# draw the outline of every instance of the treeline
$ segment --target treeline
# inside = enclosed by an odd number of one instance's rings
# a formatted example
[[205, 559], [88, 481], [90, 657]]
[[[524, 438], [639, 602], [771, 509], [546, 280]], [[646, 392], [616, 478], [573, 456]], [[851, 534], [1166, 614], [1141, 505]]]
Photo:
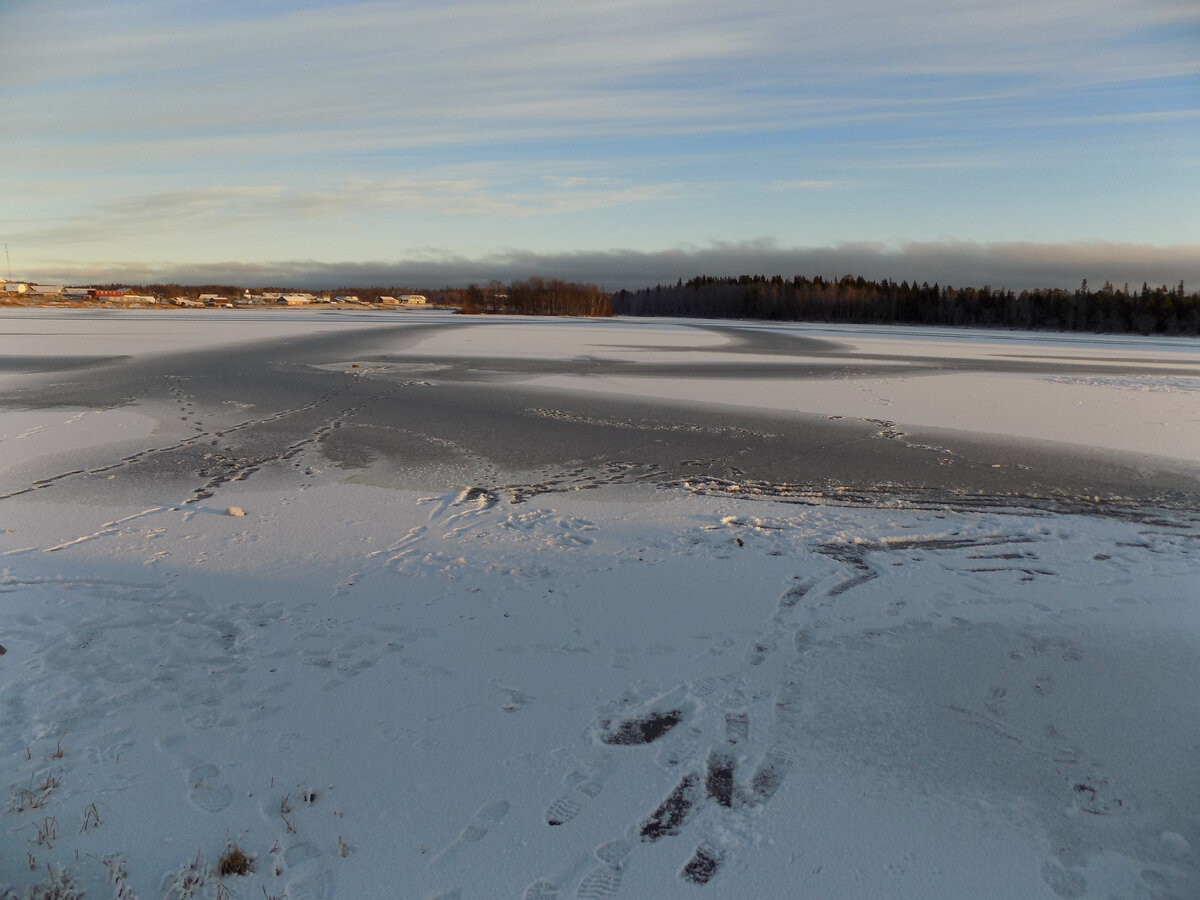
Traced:
[[522, 281], [514, 281], [506, 286], [494, 281], [483, 287], [473, 284], [464, 289], [443, 292], [447, 302], [459, 306], [462, 314], [505, 314], [606, 317], [614, 315], [610, 295], [595, 285], [564, 281], [560, 279], [544, 279], [536, 276]]
[[935, 284], [869, 280], [847, 276], [837, 280], [797, 276], [787, 281], [781, 276], [744, 275], [736, 278], [699, 277], [674, 285], [619, 292], [612, 296], [612, 308], [617, 315], [652, 316], [679, 316], [853, 323], [996, 327], [1023, 329], [1186, 335], [1200, 335], [1200, 293], [1185, 294], [1182, 281], [1177, 287], [1115, 288], [1110, 282], [1092, 291], [1085, 280], [1078, 290], [1046, 289], [1020, 291], [973, 287], [957, 288]]

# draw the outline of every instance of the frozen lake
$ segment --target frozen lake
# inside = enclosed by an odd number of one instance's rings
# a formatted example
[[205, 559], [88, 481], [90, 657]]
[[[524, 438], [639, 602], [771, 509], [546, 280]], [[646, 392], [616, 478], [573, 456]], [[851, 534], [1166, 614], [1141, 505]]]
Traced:
[[[124, 884], [139, 897], [437, 898], [780, 897], [1192, 897], [1200, 894], [1196, 668], [1200, 646], [1200, 344], [1173, 339], [657, 320], [478, 319], [434, 313], [22, 310], [0, 316], [1, 706], [8, 806], [0, 816], [0, 895], [57, 877], [102, 898]], [[255, 858], [250, 874], [220, 876], [215, 865], [231, 843]]]
[[[1083, 498], [1196, 505], [1195, 469], [1200, 462], [1200, 353], [1186, 340], [1014, 335], [910, 329], [857, 329], [699, 322], [476, 319], [435, 314], [268, 313], [88, 313], [43, 311], [9, 319], [7, 372], [58, 370], [52, 378], [12, 379], [3, 404], [9, 408], [124, 408], [152, 416], [157, 434], [179, 438], [170, 448], [128, 446], [138, 457], [96, 474], [93, 463], [72, 461], [71, 492], [96, 497], [198, 497], [211, 491], [210, 481], [282, 473], [297, 447], [312, 445], [329, 462], [386, 485], [444, 489], [465, 485], [535, 490], [581, 466], [589, 480], [620, 466], [638, 481], [730, 484], [767, 493], [861, 491], [927, 500], [948, 494], [990, 503], [1007, 497], [1072, 502]], [[27, 469], [30, 483], [59, 474], [39, 463]]]

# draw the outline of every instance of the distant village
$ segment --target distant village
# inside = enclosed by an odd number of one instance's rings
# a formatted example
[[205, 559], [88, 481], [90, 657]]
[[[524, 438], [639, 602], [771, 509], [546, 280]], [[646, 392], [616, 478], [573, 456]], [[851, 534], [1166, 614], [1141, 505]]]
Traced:
[[14, 280], [0, 280], [0, 306], [133, 308], [140, 309], [202, 308], [225, 309], [247, 308], [270, 309], [305, 308], [320, 304], [341, 309], [410, 310], [434, 309], [451, 310], [464, 314], [498, 314], [612, 316], [611, 295], [596, 286], [534, 276], [506, 285], [495, 279], [482, 286], [472, 284], [464, 288], [446, 287], [422, 293], [411, 292], [411, 288], [347, 286], [323, 292], [307, 292], [288, 289], [251, 289], [225, 284], [186, 285], [176, 284], [152, 284], [135, 286], [112, 284], [77, 287]]
[[296, 307], [325, 304], [343, 307], [409, 309], [418, 309], [432, 306], [428, 297], [422, 294], [379, 295], [374, 293], [361, 297], [348, 294], [271, 291], [256, 293], [246, 290], [239, 294], [235, 292], [163, 295], [139, 292], [133, 288], [111, 287], [101, 288], [40, 284], [0, 279], [0, 305], [17, 306], [99, 306], [129, 308], [164, 307], [208, 308], [277, 307]]

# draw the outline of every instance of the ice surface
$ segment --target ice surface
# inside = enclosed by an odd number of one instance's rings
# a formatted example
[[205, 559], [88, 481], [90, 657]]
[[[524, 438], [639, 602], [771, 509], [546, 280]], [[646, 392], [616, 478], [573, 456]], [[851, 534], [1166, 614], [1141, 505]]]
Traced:
[[[342, 897], [1191, 897], [1200, 894], [1196, 748], [1200, 746], [1198, 528], [1194, 452], [1168, 443], [1134, 454], [1150, 420], [1194, 428], [1200, 353], [1133, 340], [1043, 341], [931, 332], [767, 331], [773, 365], [859, 366], [856, 377], [747, 374], [763, 344], [739, 342], [734, 325], [455, 319], [426, 314], [357, 317], [275, 313], [251, 341], [229, 342], [242, 312], [114, 316], [41, 314], [38, 330], [61, 330], [104, 364], [11, 375], [0, 419], [0, 646], [0, 752], [6, 767], [0, 882], [20, 892], [65, 865], [91, 897], [110, 896], [116, 854], [137, 897], [162, 897], [182, 870], [216, 896], [215, 862], [231, 840], [255, 860], [252, 873], [224, 879], [233, 896]], [[954, 391], [982, 379], [1045, 405], [1049, 445], [979, 438], [984, 417]], [[900, 415], [850, 426], [881, 395], [942, 428], [961, 415], [926, 483], [912, 447], [883, 458], [858, 448], [918, 442]], [[850, 460], [787, 461], [812, 423], [794, 402], [804, 385], [820, 393], [825, 437]], [[1069, 408], [1077, 400], [1105, 420], [1120, 457], [1060, 447], [1090, 440]], [[950, 478], [983, 448], [1022, 471], [1003, 484]], [[903, 377], [867, 341], [888, 340], [881, 354], [950, 358], [961, 371]], [[776, 416], [729, 407], [716, 366]], [[993, 372], [995, 360], [1047, 346], [1031, 371]], [[870, 481], [875, 465], [895, 459], [909, 468]], [[945, 381], [928, 411], [916, 385]], [[32, 324], [14, 314], [1, 351]], [[1089, 498], [1092, 475], [1122, 501]]]

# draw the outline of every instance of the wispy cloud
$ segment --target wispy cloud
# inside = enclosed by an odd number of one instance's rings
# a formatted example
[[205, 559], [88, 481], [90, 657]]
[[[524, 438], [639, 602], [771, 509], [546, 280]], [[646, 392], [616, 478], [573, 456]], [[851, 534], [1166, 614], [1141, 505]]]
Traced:
[[815, 191], [826, 191], [858, 186], [852, 182], [833, 180], [803, 179], [797, 180], [775, 182], [770, 186], [772, 190], [780, 192], [796, 191], [800, 192]]
[[860, 115], [896, 114], [890, 102], [902, 97], [912, 109], [932, 106], [984, 76], [1001, 77], [1028, 93], [1074, 86], [1181, 76], [1197, 63], [1184, 47], [1137, 34], [1200, 22], [1196, 7], [1170, 0], [1061, 0], [1038, 4], [961, 3], [956, 0], [868, 0], [847, 6], [807, 0], [747, 0], [734, 8], [722, 0], [613, 0], [549, 6], [540, 0], [424, 4], [352, 3], [256, 13], [250, 8], [236, 19], [187, 21], [161, 14], [142, 25], [128, 5], [62, 0], [52, 20], [29, 4], [15, 21], [33, 32], [7, 48], [9, 99], [36, 126], [70, 110], [70, 128], [115, 138], [126, 132], [230, 133], [248, 127], [289, 133], [323, 120], [327, 128], [384, 127], [408, 121], [451, 138], [465, 122], [484, 140], [536, 123], [587, 130], [596, 123], [623, 129], [651, 118], [664, 128], [702, 121], [708, 129], [803, 122], [811, 101], [845, 101], [877, 87], [877, 104], [856, 103]]
[[[1042, 233], [1025, 228], [1017, 198], [1031, 181], [1050, 182], [1048, 162], [1069, 175], [1103, 155], [1106, 169], [1092, 178], [1057, 178], [1053, 220], [1064, 239], [1098, 235], [1136, 240], [1192, 239], [1185, 222], [1197, 189], [1165, 183], [1187, 158], [1194, 103], [1200, 8], [1193, 0], [1049, 0], [1039, 3], [885, 0], [838, 4], [817, 0], [616, 0], [550, 4], [542, 0], [295, 0], [150, 3], [139, 0], [9, 0], [4, 5], [5, 60], [0, 95], [6, 128], [0, 183], [0, 225], [7, 238], [59, 246], [78, 241], [107, 256], [122, 242], [174, 254], [188, 228], [202, 230], [206, 247], [275, 258], [299, 232], [254, 239], [249, 223], [286, 219], [336, 231], [357, 222], [364, 258], [377, 258], [398, 238], [376, 229], [384, 212], [416, 213], [442, 225], [452, 218], [483, 220], [547, 250], [586, 235], [603, 247], [628, 240], [629, 227], [611, 212], [655, 200], [662, 205], [635, 223], [652, 244], [769, 233], [787, 242], [870, 236], [918, 237], [941, 234], [932, 225], [913, 231], [913, 210], [975, 239]], [[1103, 220], [1090, 213], [1095, 185], [1114, 177], [1161, 213]], [[445, 228], [436, 237], [454, 250], [494, 246], [483, 227]], [[789, 192], [826, 217], [816, 226], [788, 213]], [[961, 230], [961, 210], [989, 209]]]
[[685, 188], [680, 184], [628, 185], [610, 179], [573, 176], [553, 180], [547, 189], [518, 191], [499, 187], [480, 178], [440, 179], [354, 179], [318, 190], [272, 186], [216, 186], [199, 189], [157, 192], [111, 200], [84, 213], [14, 236], [31, 245], [71, 244], [167, 231], [181, 231], [193, 234], [206, 229], [235, 229], [247, 222], [265, 224], [282, 221], [331, 219], [377, 211], [449, 216], [528, 218], [660, 201]]

